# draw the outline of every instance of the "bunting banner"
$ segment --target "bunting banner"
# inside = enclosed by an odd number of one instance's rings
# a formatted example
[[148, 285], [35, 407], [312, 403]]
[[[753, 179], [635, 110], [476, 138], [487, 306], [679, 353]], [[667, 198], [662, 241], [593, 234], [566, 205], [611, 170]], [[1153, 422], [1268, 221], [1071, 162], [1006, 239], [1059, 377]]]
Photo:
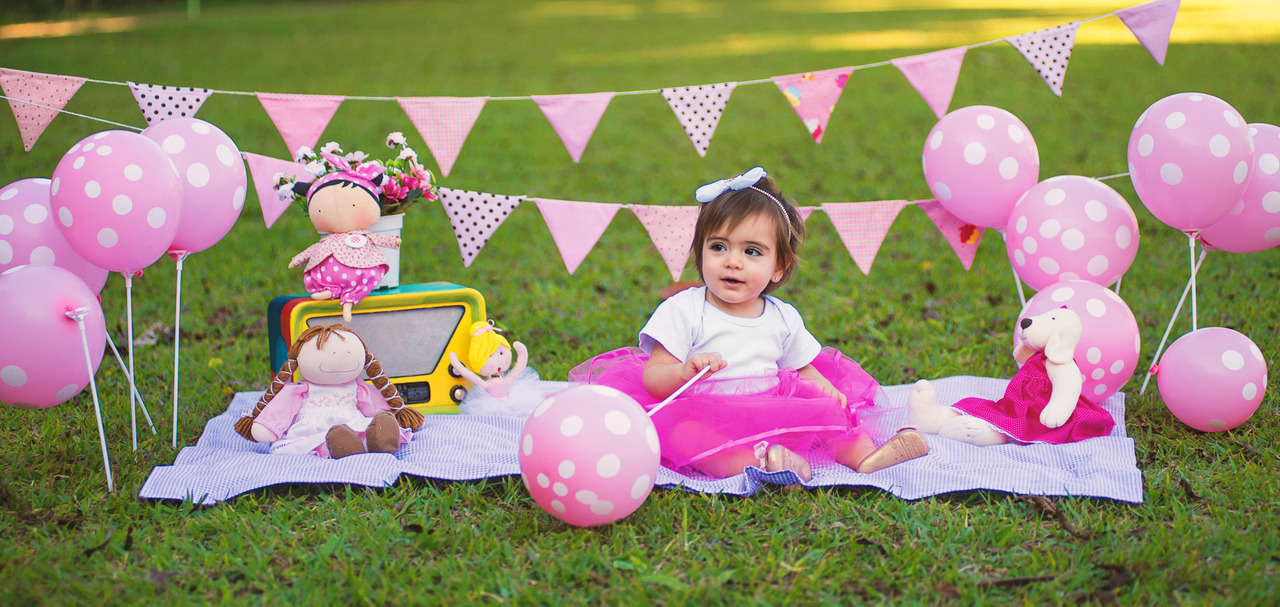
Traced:
[[271, 228], [278, 219], [291, 204], [293, 200], [281, 200], [275, 188], [281, 176], [296, 179], [309, 177], [304, 165], [296, 162], [274, 158], [246, 152], [242, 152], [250, 171], [260, 203], [266, 228]]
[[673, 281], [678, 281], [689, 256], [694, 236], [694, 230], [699, 208], [690, 206], [627, 205], [644, 226], [655, 246], [661, 255]]
[[314, 149], [322, 134], [338, 108], [345, 99], [345, 96], [257, 93], [256, 96], [280, 133], [288, 149], [290, 158], [296, 158], [299, 150], [304, 147]]
[[828, 215], [847, 250], [864, 275], [868, 275], [875, 258], [888, 230], [902, 209], [908, 202], [903, 200], [855, 203], [822, 203], [821, 208]]
[[189, 87], [176, 87], [128, 82], [129, 86], [147, 123], [151, 124], [171, 118], [184, 117], [193, 117], [212, 92], [210, 89]]
[[1004, 39], [1016, 48], [1036, 70], [1055, 95], [1060, 97], [1065, 76], [1079, 22], [1073, 22], [1066, 24]]
[[802, 222], [806, 223], [813, 212], [819, 208], [817, 207], [797, 207], [797, 210], [802, 218]]
[[983, 233], [983, 228], [961, 220], [942, 206], [937, 200], [923, 200], [915, 203], [931, 220], [953, 249], [966, 271], [971, 269], [973, 260]]
[[25, 151], [29, 152], [48, 126], [76, 93], [86, 80], [82, 78], [39, 73], [4, 68], [0, 68], [0, 86], [8, 100], [19, 129]]
[[533, 100], [540, 108], [563, 142], [574, 163], [577, 163], [614, 94], [610, 92], [570, 95], [532, 96]]
[[1173, 25], [1180, 6], [1180, 0], [1155, 0], [1144, 4], [1119, 10], [1115, 13], [1129, 29], [1140, 43], [1151, 55], [1159, 65], [1163, 65]]
[[473, 126], [489, 97], [396, 97], [397, 101], [423, 139], [438, 164], [442, 176], [448, 176]]
[[620, 204], [571, 201], [537, 198], [530, 198], [538, 207], [568, 271], [571, 276], [594, 247], [622, 205]]
[[772, 80], [793, 108], [816, 143], [820, 143], [831, 114], [849, 78], [853, 68], [847, 67], [807, 73], [773, 77]]
[[737, 83], [721, 83], [708, 85], [661, 89], [661, 93], [677, 117], [700, 156], [705, 156], [718, 122]]
[[890, 61], [904, 76], [930, 107], [938, 118], [942, 118], [947, 112], [957, 84], [959, 73], [967, 48], [963, 46], [936, 52], [895, 59]]
[[469, 266], [492, 235], [513, 210], [524, 200], [524, 196], [509, 196], [443, 188], [439, 188], [440, 200], [454, 230], [465, 268]]

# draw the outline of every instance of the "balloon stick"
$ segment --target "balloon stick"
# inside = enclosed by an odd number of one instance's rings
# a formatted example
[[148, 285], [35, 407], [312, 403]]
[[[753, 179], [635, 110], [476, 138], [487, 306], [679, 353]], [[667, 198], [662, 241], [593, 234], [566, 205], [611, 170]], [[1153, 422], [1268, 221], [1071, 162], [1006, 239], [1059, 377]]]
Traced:
[[1189, 292], [1192, 289], [1194, 278], [1204, 260], [1207, 253], [1207, 249], [1202, 249], [1199, 260], [1194, 263], [1192, 270], [1192, 279], [1188, 281], [1175, 309], [1153, 358], [1152, 363], [1147, 372], [1146, 376], [1140, 389], [1139, 394], [1144, 393], [1153, 374], [1173, 326], [1187, 297]]
[[[1025, 308], [1027, 304], [1027, 300], [1023, 288], [1022, 282], [1019, 276], [1018, 276], [1016, 268], [1014, 268], [1010, 260], [1010, 267], [1013, 274], [1019, 297], [1022, 308]], [[995, 228], [1002, 238], [1002, 240], [1007, 241], [1007, 235], [1004, 228]]]
[[1198, 330], [1197, 296], [1196, 277], [1198, 268], [1196, 263], [1195, 252], [1195, 244], [1198, 232], [1188, 232], [1190, 279], [1190, 287], [1192, 311], [1192, 331]]
[[696, 375], [675, 391], [664, 400], [647, 413], [651, 417], [660, 410], [668, 405], [678, 396], [687, 389], [710, 370], [710, 367], [704, 367], [695, 374]]
[[176, 448], [177, 444], [178, 424], [178, 410], [180, 367], [180, 356], [179, 358], [181, 331], [180, 327], [181, 309], [181, 284], [183, 261], [189, 253], [185, 251], [176, 251], [171, 253], [176, 262], [175, 314], [174, 337], [173, 403], [172, 446]]
[[[132, 378], [136, 377], [135, 369], [134, 340], [131, 291], [132, 283], [132, 276], [125, 273], [124, 278], [126, 289], [127, 327], [128, 337], [130, 346], [129, 351], [129, 374], [132, 384]], [[130, 391], [130, 405], [132, 440], [132, 447], [135, 452], [138, 448], [137, 433], [137, 421], [136, 388]]]
[[114, 343], [109, 330], [106, 333], [107, 343], [110, 347], [124, 374], [133, 394], [136, 395], [137, 399], [145, 418], [152, 430], [153, 434], [157, 433], [156, 429], [149, 415], [149, 412], [137, 390], [136, 385], [129, 371], [127, 366]]
[[109, 493], [114, 491], [113, 479], [110, 464], [98, 394], [96, 388], [95, 373], [88, 344], [86, 330], [83, 318], [88, 312], [88, 308], [82, 307], [65, 311], [66, 315], [76, 321], [81, 336], [88, 374], [89, 383], [94, 406], [107, 484]]

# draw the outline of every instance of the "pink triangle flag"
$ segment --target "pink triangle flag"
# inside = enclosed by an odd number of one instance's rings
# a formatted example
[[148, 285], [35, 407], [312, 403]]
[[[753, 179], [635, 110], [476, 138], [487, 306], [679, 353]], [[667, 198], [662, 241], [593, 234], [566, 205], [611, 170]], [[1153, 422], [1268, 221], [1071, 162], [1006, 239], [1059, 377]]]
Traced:
[[967, 47], [959, 47], [941, 51], [890, 60], [895, 65], [940, 119], [947, 113], [958, 79], [959, 73]]
[[1004, 39], [1020, 52], [1037, 71], [1056, 96], [1060, 96], [1079, 21]]
[[808, 220], [812, 213], [820, 207], [797, 207], [797, 211], [798, 211], [801, 217], [803, 222], [807, 223]]
[[674, 281], [678, 281], [688, 258], [693, 241], [694, 230], [699, 208], [686, 206], [626, 205], [642, 223], [660, 254]]
[[30, 151], [43, 132], [83, 84], [86, 79], [73, 77], [0, 68], [0, 86], [8, 100], [21, 134], [25, 151]]
[[442, 176], [448, 176], [469, 133], [487, 101], [489, 97], [419, 97], [401, 98], [397, 97], [397, 101], [424, 140], [440, 168]]
[[622, 205], [618, 204], [570, 201], [536, 198], [530, 198], [536, 203], [553, 238], [569, 273], [572, 275], [587, 255], [591, 251]]
[[852, 68], [846, 67], [822, 71], [773, 77], [772, 81], [776, 84], [798, 115], [816, 143], [820, 143], [831, 114], [852, 72]]
[[1180, 6], [1180, 0], [1155, 0], [1144, 4], [1117, 10], [1116, 14], [1131, 31], [1142, 45], [1149, 52], [1159, 65], [1163, 65], [1173, 25]]
[[211, 89], [143, 84], [129, 82], [128, 84], [148, 124], [179, 117], [193, 117], [212, 92]]
[[333, 96], [257, 93], [257, 97], [282, 136], [289, 150], [290, 158], [296, 158], [300, 149], [305, 147], [314, 149], [327, 125], [345, 98], [341, 96]]
[[532, 96], [563, 142], [573, 161], [577, 163], [609, 103], [614, 96], [613, 92], [569, 95]]
[[302, 164], [246, 152], [242, 152], [250, 170], [267, 228], [271, 228], [292, 202], [292, 197], [282, 199], [276, 189], [276, 185], [282, 177], [299, 178], [311, 178]]
[[904, 200], [848, 203], [823, 203], [821, 207], [831, 220], [852, 258], [865, 275], [869, 274], [870, 269], [888, 230], [902, 209], [908, 202]]
[[439, 188], [440, 200], [453, 228], [464, 263], [464, 267], [468, 267], [496, 230], [517, 206], [524, 200], [524, 196], [514, 196], [500, 195], [445, 188]]
[[946, 209], [936, 200], [916, 201], [917, 206], [928, 216], [949, 243], [966, 270], [970, 269], [983, 232], [983, 228], [960, 219]]
[[737, 83], [733, 82], [698, 86], [661, 89], [661, 93], [677, 117], [700, 156], [705, 156], [718, 122]]

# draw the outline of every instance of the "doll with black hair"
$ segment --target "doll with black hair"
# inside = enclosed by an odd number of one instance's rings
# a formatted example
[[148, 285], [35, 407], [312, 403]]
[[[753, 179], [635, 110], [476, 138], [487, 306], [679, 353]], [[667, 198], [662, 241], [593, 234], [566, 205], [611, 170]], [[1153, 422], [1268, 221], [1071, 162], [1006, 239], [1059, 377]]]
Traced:
[[329, 233], [320, 240], [292, 258], [288, 267], [295, 268], [305, 264], [304, 285], [314, 300], [337, 299], [341, 301], [344, 321], [350, 322], [352, 307], [378, 286], [389, 267], [387, 260], [377, 247], [400, 248], [400, 236], [370, 233], [368, 229], [381, 217], [380, 194], [384, 168], [368, 162], [353, 167], [340, 157], [322, 153], [325, 159], [341, 169], [324, 175], [312, 183], [294, 183], [295, 192], [306, 197], [309, 216], [317, 231]]

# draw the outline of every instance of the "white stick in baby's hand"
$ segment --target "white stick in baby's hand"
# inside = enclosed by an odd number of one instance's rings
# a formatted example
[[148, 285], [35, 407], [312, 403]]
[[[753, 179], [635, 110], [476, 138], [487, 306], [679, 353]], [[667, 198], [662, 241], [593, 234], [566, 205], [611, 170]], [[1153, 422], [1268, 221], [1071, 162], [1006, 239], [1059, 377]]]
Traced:
[[704, 375], [710, 371], [710, 366], [701, 369], [687, 382], [675, 391], [664, 400], [647, 413], [651, 417], [657, 412], [668, 405], [678, 396]]

